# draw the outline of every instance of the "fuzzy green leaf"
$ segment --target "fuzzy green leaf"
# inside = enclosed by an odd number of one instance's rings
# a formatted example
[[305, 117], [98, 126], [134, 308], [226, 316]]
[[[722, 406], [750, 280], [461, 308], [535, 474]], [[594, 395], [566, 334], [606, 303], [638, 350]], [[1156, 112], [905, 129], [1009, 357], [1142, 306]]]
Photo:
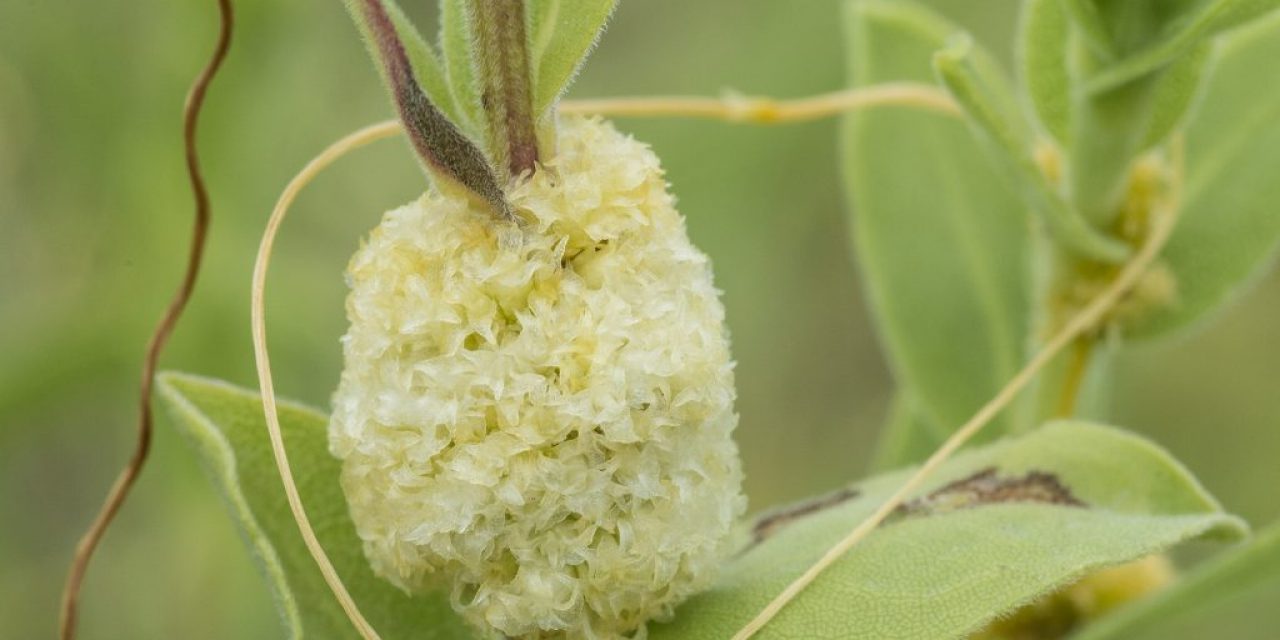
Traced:
[[[1193, 14], [1178, 16], [1159, 34], [1133, 53], [1112, 64], [1090, 79], [1089, 91], [1095, 93], [1108, 91], [1142, 77], [1171, 63], [1206, 43], [1208, 39], [1229, 29], [1246, 23], [1280, 7], [1279, 0], [1211, 0], [1197, 8]], [[1158, 5], [1164, 0], [1145, 0], [1149, 4]]]
[[[389, 0], [346, 0], [347, 7], [357, 24], [389, 90], [408, 139], [429, 174], [465, 189], [492, 206], [499, 217], [510, 219], [512, 215], [501, 186], [480, 149], [451, 121], [424, 90], [418, 79], [410, 48], [405, 43], [407, 36], [411, 41], [417, 33], [409, 27], [406, 19]], [[430, 52], [424, 42], [418, 52], [421, 59], [435, 59], [423, 52]]]
[[[188, 438], [223, 495], [275, 597], [287, 638], [360, 638], [331, 593], [305, 547], [290, 512], [270, 448], [259, 394], [218, 381], [182, 374], [162, 373], [156, 389], [173, 425]], [[280, 407], [282, 429], [304, 505], [318, 537], [348, 589], [371, 624], [386, 640], [415, 639], [460, 640], [474, 637], [450, 608], [446, 595], [409, 597], [373, 574], [364, 556], [339, 483], [340, 462], [327, 452], [327, 418], [319, 412], [287, 402]]]
[[[933, 501], [919, 501], [837, 563], [765, 632], [782, 637], [879, 638], [885, 628], [907, 629], [906, 638], [950, 638], [1092, 569], [1152, 553], [1187, 538], [1208, 533], [1232, 536], [1241, 530], [1168, 454], [1138, 438], [1107, 428], [1076, 422], [1048, 426], [1026, 437], [963, 453], [946, 465], [921, 494], [933, 493]], [[222, 490], [275, 594], [289, 637], [339, 638], [356, 637], [302, 544], [276, 474], [258, 394], [209, 379], [169, 372], [159, 378], [159, 394], [175, 426], [188, 437]], [[370, 573], [339, 485], [340, 463], [328, 454], [324, 415], [288, 402], [281, 406], [282, 426], [302, 497], [319, 538], [364, 614], [386, 640], [472, 637], [441, 596], [408, 597]], [[674, 623], [652, 629], [655, 638], [722, 638], [756, 612], [764, 602], [897, 487], [906, 472], [896, 472], [862, 483], [858, 495], [811, 516], [790, 521], [774, 519], [768, 538], [733, 559], [717, 587], [680, 608]], [[969, 491], [991, 481], [1024, 483], [1018, 499], [1039, 500], [997, 504], [954, 488], [937, 495], [938, 489], [963, 478]], [[918, 607], [927, 601], [933, 614], [921, 616]], [[958, 510], [953, 507], [967, 497], [977, 500]]]
[[[948, 462], [920, 495], [933, 494], [934, 502], [916, 502], [836, 562], [774, 619], [758, 638], [931, 639], [962, 638], [995, 617], [1099, 568], [1139, 558], [1200, 535], [1235, 539], [1244, 531], [1238, 519], [1226, 515], [1185, 470], [1160, 449], [1140, 438], [1109, 428], [1074, 422], [1050, 424], [1024, 437], [968, 451]], [[749, 620], [791, 581], [879, 505], [904, 479], [906, 471], [874, 478], [858, 485], [856, 497], [790, 521], [767, 518], [771, 535], [734, 558], [715, 588], [678, 608], [673, 622], [651, 629], [651, 639], [722, 639]], [[1021, 498], [990, 502], [966, 492], [984, 479], [1034, 485], [1017, 492]], [[1032, 495], [1078, 499], [1084, 506], [1031, 499]], [[962, 507], [947, 499], [960, 496]]]
[[[1071, 640], [1161, 640], [1215, 637], [1244, 640], [1241, 634], [1230, 632], [1230, 621], [1243, 615], [1259, 621], [1275, 615], [1273, 604], [1250, 596], [1280, 592], [1280, 523], [1276, 523], [1246, 544], [1226, 552], [1201, 566], [1172, 586], [1151, 597], [1135, 603], [1089, 626]], [[1234, 605], [1241, 600], [1253, 600], [1256, 608], [1251, 612], [1236, 612]], [[1258, 640], [1264, 637], [1258, 632], [1274, 633], [1274, 625], [1254, 624], [1252, 628]]]
[[530, 0], [530, 50], [534, 68], [534, 113], [545, 114], [568, 86], [597, 41], [616, 5], [618, 0]]
[[1105, 236], [1088, 225], [1061, 197], [1040, 171], [1032, 157], [1032, 141], [1022, 118], [1000, 76], [986, 56], [975, 52], [975, 46], [968, 34], [961, 34], [933, 56], [933, 61], [939, 80], [963, 111], [967, 121], [998, 169], [1021, 194], [1025, 203], [1044, 219], [1051, 234], [1060, 245], [1081, 256], [1113, 262], [1121, 262], [1129, 252], [1128, 246], [1116, 239]]
[[[1050, 136], [1059, 143], [1067, 142], [1071, 108], [1071, 79], [1067, 67], [1069, 30], [1071, 25], [1060, 0], [1030, 0], [1024, 4], [1017, 39], [1017, 55], [1020, 79], [1028, 96], [1030, 105], [1041, 125]], [[1156, 88], [1143, 148], [1148, 148], [1160, 142], [1182, 123], [1198, 95], [1209, 48], [1202, 46], [1176, 61], [1159, 80]]]
[[421, 31], [416, 28], [398, 5], [392, 0], [384, 0], [387, 12], [404, 47], [418, 82], [429, 99], [454, 123], [460, 122], [460, 111], [448, 87], [447, 76], [439, 56], [433, 47], [423, 37]]
[[473, 139], [486, 141], [485, 121], [475, 65], [471, 51], [472, 41], [467, 4], [469, 0], [440, 0], [440, 43], [448, 85], [459, 112], [459, 124], [470, 133]]
[[870, 467], [873, 472], [886, 471], [922, 462], [945, 441], [948, 432], [928, 420], [918, 401], [905, 392], [899, 391], [891, 404], [888, 418], [880, 433]]
[[[846, 191], [850, 200], [856, 257], [866, 283], [881, 338], [899, 386], [917, 398], [927, 420], [946, 429], [955, 429], [1000, 388], [1023, 364], [1029, 329], [1030, 235], [1023, 205], [982, 156], [983, 151], [961, 119], [898, 107], [861, 111], [846, 118], [841, 137]], [[852, 85], [864, 86], [893, 81], [933, 82], [932, 56], [954, 29], [932, 14], [908, 2], [850, 2], [847, 19]], [[1015, 422], [1006, 413], [988, 433], [1008, 431]]]
[[1172, 304], [1149, 315], [1129, 333], [1135, 336], [1157, 336], [1191, 324], [1226, 303], [1267, 265], [1280, 240], [1280, 182], [1274, 175], [1280, 163], [1280, 84], [1269, 81], [1280, 58], [1280, 16], [1275, 16], [1262, 23], [1231, 35], [1220, 46], [1204, 97], [1186, 128], [1187, 170], [1183, 213], [1163, 254], [1163, 260], [1173, 272], [1177, 283], [1177, 298]]
[[1189, 53], [1176, 61], [1161, 75], [1152, 98], [1153, 102], [1142, 149], [1150, 148], [1160, 143], [1185, 122], [1205, 84], [1205, 73], [1212, 48], [1206, 45]]
[[1061, 144], [1067, 139], [1070, 109], [1070, 79], [1065, 58], [1070, 24], [1060, 0], [1029, 0], [1023, 4], [1017, 39], [1017, 56], [1019, 76], [1032, 108], [1043, 128]]

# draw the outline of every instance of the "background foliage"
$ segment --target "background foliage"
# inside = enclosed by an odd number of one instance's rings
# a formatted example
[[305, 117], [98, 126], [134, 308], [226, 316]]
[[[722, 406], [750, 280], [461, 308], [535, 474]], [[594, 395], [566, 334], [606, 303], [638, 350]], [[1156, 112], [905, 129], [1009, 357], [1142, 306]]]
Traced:
[[[177, 279], [188, 232], [190, 202], [180, 164], [179, 118], [183, 91], [212, 44], [213, 3], [143, 1], [122, 5], [8, 2], [0, 10], [0, 522], [0, 637], [50, 637], [69, 552], [129, 449], [136, 375], [143, 342]], [[742, 443], [753, 510], [825, 490], [862, 475], [892, 392], [851, 262], [836, 156], [835, 121], [771, 129], [693, 122], [621, 121], [620, 127], [653, 144], [663, 160], [694, 239], [714, 259], [738, 359]], [[213, 87], [201, 139], [216, 211], [204, 278], [165, 365], [252, 384], [247, 304], [251, 256], [268, 210], [285, 181], [320, 147], [358, 125], [390, 116], [383, 91], [339, 2], [240, 2], [238, 34], [228, 65]], [[82, 638], [275, 638], [280, 634], [269, 597], [217, 496], [174, 431], [162, 426], [139, 491], [106, 541], [86, 583]], [[1280, 278], [1274, 274], [1203, 331], [1126, 354], [1116, 388], [1118, 423], [1153, 436], [1190, 467], [1230, 510], [1260, 524], [1279, 518], [1280, 395], [1275, 393]], [[798, 2], [633, 0], [622, 2], [612, 27], [571, 92], [571, 96], [739, 91], [784, 96], [811, 94], [841, 86], [846, 76], [836, 0]], [[276, 260], [270, 308], [279, 391], [322, 407], [338, 376], [344, 262], [383, 210], [414, 197], [424, 183], [404, 143], [384, 143], [341, 164], [302, 198]], [[937, 1], [931, 3], [978, 34], [993, 52], [1008, 52], [1016, 2]], [[1241, 605], [1242, 633], [1260, 634], [1280, 622], [1273, 592]], [[435, 17], [420, 10], [413, 16], [427, 26]]]

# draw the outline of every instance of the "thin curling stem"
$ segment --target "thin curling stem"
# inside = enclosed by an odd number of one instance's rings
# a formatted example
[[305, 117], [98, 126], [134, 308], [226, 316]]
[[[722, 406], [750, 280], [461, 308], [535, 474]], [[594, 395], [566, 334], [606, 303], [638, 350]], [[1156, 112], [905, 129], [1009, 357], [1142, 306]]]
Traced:
[[281, 431], [267, 345], [264, 304], [266, 277], [275, 239], [289, 208], [301, 190], [319, 173], [348, 152], [378, 140], [388, 138], [403, 131], [398, 120], [375, 124], [352, 133], [333, 144], [312, 160], [286, 186], [270, 216], [256, 257], [251, 292], [252, 333], [255, 358], [265, 416], [273, 453], [291, 511], [308, 550], [334, 595], [354, 626], [365, 640], [379, 640], [379, 636], [359, 610], [318, 540], [311, 526], [294, 481]]
[[99, 512], [77, 545], [60, 601], [59, 636], [62, 640], [74, 640], [77, 628], [79, 596], [88, 565], [101, 540], [130, 493], [149, 456], [153, 430], [153, 416], [150, 404], [155, 373], [159, 358], [194, 290], [203, 258], [211, 212], [210, 200], [198, 162], [196, 135], [198, 120], [209, 85], [221, 66], [229, 49], [234, 21], [231, 0], [218, 0], [220, 27], [215, 47], [207, 63], [192, 84], [185, 102], [183, 116], [183, 136], [187, 171], [195, 202], [194, 221], [187, 262], [182, 281], [148, 342], [142, 368], [138, 405], [137, 437], [133, 454], [111, 487]]
[[1138, 282], [1158, 256], [1172, 231], [1179, 211], [1183, 170], [1181, 138], [1176, 138], [1171, 146], [1174, 169], [1174, 180], [1169, 198], [1162, 210], [1153, 211], [1152, 227], [1142, 248], [1126, 265], [1113, 282], [1087, 306], [1076, 315], [997, 394], [938, 448], [915, 473], [876, 510], [829, 550], [733, 636], [733, 640], [747, 640], [756, 634], [822, 573], [872, 532], [943, 464], [986, 425], [1017, 396], [1051, 360], [1077, 339], [1103, 322], [1114, 307]]

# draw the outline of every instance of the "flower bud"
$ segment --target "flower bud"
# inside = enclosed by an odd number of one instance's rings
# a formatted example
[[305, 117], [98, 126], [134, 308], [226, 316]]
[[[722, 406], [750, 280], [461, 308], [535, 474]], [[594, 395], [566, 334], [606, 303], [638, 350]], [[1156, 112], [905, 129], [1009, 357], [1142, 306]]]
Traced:
[[330, 425], [331, 450], [343, 461], [342, 484], [367, 557], [376, 573], [409, 592], [447, 587], [456, 610], [483, 631], [513, 637], [610, 638], [641, 630], [646, 620], [669, 617], [675, 605], [710, 584], [724, 556], [731, 527], [745, 509], [738, 452], [730, 436], [735, 425], [733, 373], [722, 309], [707, 257], [691, 244], [653, 151], [600, 120], [567, 118], [560, 123], [555, 158], [506, 193], [523, 226], [496, 222], [484, 204], [438, 189], [387, 214], [349, 264], [348, 332], [343, 339], [345, 363]]

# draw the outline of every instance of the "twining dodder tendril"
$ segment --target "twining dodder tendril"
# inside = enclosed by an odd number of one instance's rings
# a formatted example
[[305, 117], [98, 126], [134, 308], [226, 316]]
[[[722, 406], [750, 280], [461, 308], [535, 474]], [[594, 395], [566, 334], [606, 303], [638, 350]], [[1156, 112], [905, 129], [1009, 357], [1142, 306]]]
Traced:
[[147, 460], [151, 442], [153, 418], [150, 404], [154, 376], [159, 358], [194, 289], [203, 257], [210, 217], [210, 201], [198, 160], [196, 134], [198, 120], [208, 87], [220, 67], [229, 49], [234, 21], [230, 0], [217, 0], [220, 19], [219, 34], [213, 51], [206, 65], [192, 84], [184, 106], [183, 135], [187, 170], [195, 202], [194, 220], [187, 264], [180, 284], [148, 343], [142, 369], [138, 405], [137, 438], [133, 454], [111, 488], [97, 516], [77, 545], [63, 593], [60, 609], [60, 638], [70, 640], [75, 637], [79, 593], [89, 561], [107, 529], [122, 506]]

